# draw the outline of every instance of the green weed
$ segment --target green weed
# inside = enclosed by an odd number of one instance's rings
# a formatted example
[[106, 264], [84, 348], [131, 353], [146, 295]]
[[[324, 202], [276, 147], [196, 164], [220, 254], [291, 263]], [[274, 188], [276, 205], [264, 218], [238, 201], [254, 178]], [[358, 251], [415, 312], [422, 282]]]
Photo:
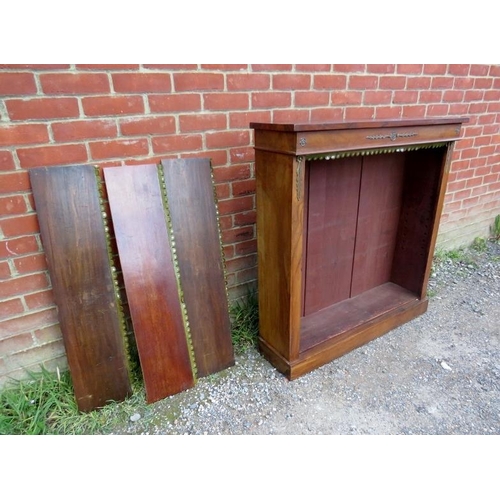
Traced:
[[256, 291], [251, 291], [244, 297], [233, 302], [230, 306], [230, 314], [232, 325], [232, 336], [234, 348], [236, 353], [240, 354], [244, 352], [249, 348], [257, 346], [257, 342], [259, 327], [258, 298]]
[[491, 240], [493, 241], [500, 242], [500, 214], [495, 217], [494, 222], [491, 228]]

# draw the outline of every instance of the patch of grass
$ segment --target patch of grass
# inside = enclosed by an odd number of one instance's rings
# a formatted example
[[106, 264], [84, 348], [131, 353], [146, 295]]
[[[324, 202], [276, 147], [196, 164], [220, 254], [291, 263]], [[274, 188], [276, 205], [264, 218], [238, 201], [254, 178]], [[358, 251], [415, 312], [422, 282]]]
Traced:
[[495, 241], [500, 243], [500, 214], [495, 217], [494, 222], [491, 228], [491, 241]]
[[29, 372], [26, 380], [14, 381], [0, 392], [0, 435], [66, 435], [101, 434], [121, 424], [128, 423], [129, 416], [139, 408], [146, 406], [143, 386], [138, 380], [133, 383], [133, 395], [125, 401], [119, 403], [111, 402], [104, 407], [87, 413], [79, 412], [75, 399], [71, 377], [69, 372], [53, 373], [42, 367], [39, 372]]
[[471, 249], [477, 252], [485, 252], [487, 249], [487, 242], [485, 238], [477, 237], [476, 237], [471, 245]]
[[245, 352], [248, 348], [257, 346], [257, 342], [259, 327], [258, 298], [256, 290], [250, 292], [244, 297], [235, 301], [231, 304], [229, 309], [232, 326], [232, 338], [235, 351], [238, 354]]

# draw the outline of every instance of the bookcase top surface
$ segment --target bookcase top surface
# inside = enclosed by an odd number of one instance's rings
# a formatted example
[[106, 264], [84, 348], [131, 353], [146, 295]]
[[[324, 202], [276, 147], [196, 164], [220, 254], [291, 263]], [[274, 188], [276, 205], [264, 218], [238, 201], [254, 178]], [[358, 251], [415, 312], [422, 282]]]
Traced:
[[389, 128], [415, 126], [423, 126], [453, 124], [461, 124], [469, 121], [468, 117], [441, 117], [439, 118], [431, 118], [406, 120], [396, 119], [386, 120], [327, 122], [308, 122], [286, 123], [260, 122], [252, 122], [249, 124], [250, 128], [262, 130], [268, 130], [284, 132], [296, 132], [319, 131], [374, 128]]

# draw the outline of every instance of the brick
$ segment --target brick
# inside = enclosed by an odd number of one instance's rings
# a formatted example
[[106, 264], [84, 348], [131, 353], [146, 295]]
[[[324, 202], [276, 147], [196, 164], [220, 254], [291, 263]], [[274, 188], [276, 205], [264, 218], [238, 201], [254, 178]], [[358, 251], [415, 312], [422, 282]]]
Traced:
[[139, 70], [139, 64], [77, 64], [75, 69], [82, 70], [111, 70], [109, 71], [118, 70]]
[[295, 94], [295, 106], [300, 107], [305, 107], [328, 106], [330, 99], [330, 92], [314, 91], [297, 91]]
[[37, 92], [37, 90], [34, 75], [31, 73], [8, 73], [2, 72], [0, 75], [0, 95], [6, 96], [7, 95], [20, 95], [33, 94]]
[[295, 74], [289, 75], [281, 74], [273, 75], [272, 81], [273, 85], [273, 89], [280, 90], [306, 90], [310, 89], [311, 85], [311, 75]]
[[447, 65], [445, 64], [424, 64], [424, 66], [423, 70], [424, 74], [435, 75], [443, 75], [446, 73], [447, 69]]
[[223, 248], [224, 257], [226, 261], [234, 257], [234, 246], [232, 245], [224, 245]]
[[320, 90], [341, 90], [346, 89], [347, 85], [347, 77], [344, 75], [314, 75], [313, 80], [313, 88]]
[[103, 96], [99, 97], [95, 96], [82, 98], [82, 104], [85, 115], [90, 116], [122, 115], [131, 114], [140, 114], [144, 113], [144, 104], [141, 96], [130, 95], [132, 96]]
[[206, 146], [209, 148], [216, 148], [229, 147], [240, 146], [250, 144], [250, 135], [248, 131], [225, 131], [223, 132], [215, 132], [206, 134]]
[[266, 90], [270, 89], [270, 85], [271, 79], [270, 75], [264, 74], [240, 73], [242, 74], [232, 74], [227, 76], [227, 87], [228, 91], [260, 90]]
[[[254, 226], [246, 226], [248, 227], [237, 228], [230, 230], [228, 230], [222, 233], [222, 240], [223, 244], [235, 243], [239, 242], [253, 239], [255, 237], [254, 232]], [[231, 261], [227, 261], [227, 265]], [[228, 270], [229, 272], [229, 266], [227, 266]]]
[[464, 97], [466, 101], [482, 101], [484, 97], [484, 91], [480, 90], [467, 90], [465, 93]]
[[215, 182], [219, 183], [224, 182], [228, 182], [238, 180], [249, 179], [251, 172], [249, 165], [235, 165], [237, 166], [218, 167], [214, 169], [214, 176]]
[[172, 88], [170, 73], [116, 73], [112, 75], [113, 86], [116, 93], [141, 93], [145, 92], [158, 93], [170, 92]]
[[0, 261], [0, 280], [10, 279], [11, 275], [11, 270], [8, 261]]
[[311, 117], [311, 121], [321, 122], [332, 121], [341, 121], [343, 118], [343, 108], [334, 107], [324, 108], [312, 109], [310, 112]]
[[256, 212], [257, 211], [253, 210], [251, 211], [239, 213], [234, 215], [234, 226], [237, 227], [241, 227], [251, 225], [256, 223]]
[[470, 75], [477, 76], [484, 76], [488, 75], [489, 70], [490, 66], [488, 65], [476, 64], [472, 64], [470, 68]]
[[500, 90], [486, 90], [484, 93], [484, 99], [488, 101], [493, 101], [497, 102], [500, 101]]
[[258, 277], [258, 271], [257, 267], [252, 267], [254, 268], [251, 268], [239, 271], [236, 274], [236, 282], [239, 284], [244, 284], [255, 281]]
[[90, 143], [89, 145], [91, 157], [94, 159], [123, 158], [134, 156], [148, 155], [149, 149], [147, 139], [138, 139], [134, 140], [130, 139], [118, 140], [94, 142]]
[[471, 189], [463, 189], [465, 190], [458, 191], [453, 194], [453, 200], [456, 201], [458, 200], [462, 200], [469, 197], [471, 192]]
[[396, 64], [368, 64], [367, 67], [367, 72], [370, 73], [394, 73], [396, 68]]
[[400, 118], [402, 114], [403, 108], [402, 106], [390, 106], [380, 107], [380, 106], [375, 109], [375, 119], [395, 119]]
[[470, 78], [455, 78], [454, 85], [454, 89], [459, 90], [464, 90], [473, 89], [474, 79]]
[[407, 83], [406, 88], [409, 89], [423, 89], [421, 90], [429, 89], [431, 84], [431, 77], [421, 76], [419, 77], [408, 77], [407, 79]]
[[9, 194], [21, 191], [28, 191], [30, 187], [29, 175], [27, 171], [17, 171], [15, 172], [0, 173], [0, 194]]
[[66, 165], [76, 163], [82, 163], [88, 160], [86, 148], [84, 144], [74, 144], [70, 145], [62, 145], [46, 146], [22, 149], [18, 149], [17, 153], [20, 161], [21, 167], [26, 168], [41, 166]]
[[500, 65], [491, 65], [489, 71], [489, 75], [492, 76], [500, 76]]
[[282, 110], [278, 109], [273, 111], [273, 120], [277, 122], [304, 122], [309, 120], [309, 110], [289, 109]]
[[231, 187], [232, 185], [232, 193], [235, 197], [248, 195], [255, 194], [256, 188], [256, 183], [255, 179], [246, 179], [248, 180], [238, 181], [232, 182]]
[[349, 82], [348, 87], [351, 89], [357, 89], [361, 90], [376, 89], [378, 84], [378, 76], [368, 75], [350, 75], [349, 78]]
[[1, 64], [0, 69], [23, 69], [40, 70], [65, 69], [70, 69], [70, 64]]
[[245, 162], [253, 162], [255, 159], [255, 152], [253, 146], [249, 146], [247, 147], [235, 148], [231, 148], [230, 153], [230, 163], [235, 164]]
[[151, 112], [157, 113], [168, 112], [178, 112], [197, 111], [201, 110], [201, 96], [198, 94], [178, 94], [174, 95], [149, 95], [148, 98], [149, 105]]
[[176, 92], [205, 91], [224, 90], [224, 75], [219, 73], [195, 72], [197, 73], [177, 73], [173, 75], [174, 83], [174, 88]]
[[[6, 125], [0, 126], [0, 146], [10, 146], [31, 144], [44, 143], [49, 141], [47, 126], [43, 124], [18, 124], [14, 125]], [[4, 161], [8, 167], [15, 167], [11, 153], [3, 153]]]
[[461, 76], [467, 76], [469, 73], [470, 69], [470, 65], [466, 64], [450, 64], [448, 68], [448, 73], [452, 75]]
[[196, 115], [183, 115], [179, 116], [179, 123], [180, 131], [183, 132], [204, 131], [216, 129], [226, 129], [227, 125], [226, 121], [227, 119], [225, 114], [198, 114]]
[[220, 93], [206, 94], [203, 98], [205, 110], [226, 110], [249, 109], [249, 99], [248, 94], [244, 93]]
[[[472, 115], [485, 113], [487, 110], [488, 106], [485, 102], [481, 102], [479, 103], [470, 103], [469, 105], [468, 112]], [[465, 97], [465, 100], [468, 101], [467, 97]]]
[[11, 239], [4, 239], [0, 241], [0, 259], [5, 259], [9, 257], [18, 256], [34, 252], [39, 251], [39, 246], [35, 236], [25, 236]]
[[27, 208], [25, 198], [21, 195], [13, 195], [9, 196], [0, 198], [0, 217], [7, 215], [14, 215], [23, 214], [27, 212]]
[[236, 243], [234, 247], [234, 251], [235, 255], [247, 255], [258, 252], [257, 251], [257, 241], [255, 240], [249, 240], [238, 243]]
[[215, 186], [217, 199], [220, 200], [225, 199], [230, 197], [230, 188], [228, 184], [219, 184]]
[[433, 90], [425, 91], [426, 90], [419, 92], [419, 103], [440, 103], [442, 100], [443, 91], [439, 90]]
[[45, 273], [38, 273], [30, 275], [24, 276], [0, 282], [0, 300], [14, 297], [14, 296], [32, 292], [38, 290], [46, 289], [48, 285], [47, 277]]
[[416, 91], [411, 90], [413, 91], [407, 90], [409, 91], [396, 91], [394, 92], [393, 101], [394, 104], [404, 104], [417, 103], [418, 99], [418, 92]]
[[6, 319], [13, 316], [18, 315], [24, 312], [24, 306], [19, 298], [14, 298], [16, 299], [12, 299], [4, 301], [0, 301], [0, 318]]
[[330, 72], [332, 68], [333, 67], [329, 64], [298, 64], [296, 65], [296, 69], [297, 71], [312, 72]]
[[24, 298], [27, 305], [30, 310], [39, 309], [50, 307], [54, 305], [54, 300], [53, 291], [51, 290], [47, 290], [25, 295]]
[[363, 93], [359, 91], [336, 91], [332, 92], [331, 99], [331, 105], [361, 105]]
[[61, 329], [59, 324], [57, 324], [48, 326], [35, 330], [34, 334], [37, 340], [40, 344], [56, 341], [62, 339], [62, 334]]
[[398, 64], [397, 67], [397, 73], [414, 74], [418, 74], [422, 73], [423, 68], [423, 64]]
[[0, 339], [6, 338], [21, 333], [29, 332], [35, 328], [39, 328], [46, 325], [57, 323], [57, 313], [55, 308], [54, 308], [31, 314], [26, 314], [21, 317], [4, 321], [0, 321]]
[[3, 233], [6, 238], [11, 238], [31, 234], [39, 233], [39, 228], [37, 216], [34, 213], [29, 215], [24, 215], [2, 219], [0, 221], [0, 227]]
[[154, 153], [165, 153], [183, 151], [201, 150], [203, 146], [201, 135], [182, 135], [177, 135], [152, 137], [151, 141]]
[[39, 77], [42, 89], [45, 94], [58, 94], [73, 95], [103, 93], [109, 93], [110, 89], [108, 77], [105, 73], [79, 73], [75, 74], [67, 73], [51, 73], [38, 75]]
[[27, 349], [33, 346], [33, 341], [32, 337], [30, 333], [26, 333], [19, 335], [15, 335], [11, 337], [0, 340], [0, 357], [9, 356], [13, 354]]
[[[2, 172], [14, 170], [16, 168], [12, 154], [10, 151], [0, 151], [0, 173]], [[2, 133], [0, 130], [0, 138], [2, 137]]]
[[452, 115], [463, 115], [467, 114], [468, 110], [468, 104], [466, 103], [451, 103], [449, 107], [449, 113]]
[[436, 89], [436, 88], [449, 89], [453, 89], [454, 79], [453, 77], [441, 76], [432, 77], [431, 88]]
[[488, 78], [475, 78], [474, 83], [474, 88], [477, 89], [488, 89], [492, 87], [493, 81], [492, 79]]
[[[226, 265], [228, 272], [234, 272], [254, 267], [257, 263], [257, 255], [253, 254], [248, 256], [237, 257], [227, 261]], [[253, 227], [248, 229], [252, 229], [253, 234]], [[234, 230], [238, 232], [238, 229]]]
[[175, 118], [171, 116], [161, 116], [159, 117], [138, 117], [124, 118], [120, 120], [120, 130], [123, 135], [162, 135], [175, 133], [176, 129]]
[[379, 79], [379, 88], [381, 89], [398, 90], [406, 88], [406, 76], [381, 76]]
[[290, 107], [291, 105], [291, 93], [287, 92], [271, 92], [265, 93], [257, 92], [251, 94], [251, 100], [252, 108], [267, 108]]
[[421, 118], [425, 117], [426, 111], [426, 106], [422, 105], [413, 106], [409, 105], [411, 106], [404, 106], [403, 109], [402, 117], [405, 118]]
[[[38, 346], [15, 353], [10, 356], [10, 362], [15, 365], [24, 367], [33, 371], [39, 370], [42, 359], [45, 366], [48, 360], [54, 360], [63, 356], [65, 351], [64, 352], [63, 340]], [[57, 360], [57, 366], [65, 360]]]
[[254, 111], [232, 112], [229, 115], [229, 128], [233, 129], [242, 128], [249, 128], [250, 122], [270, 122], [272, 118], [271, 111], [267, 110], [261, 111]]
[[232, 215], [226, 215], [228, 216], [223, 216], [218, 218], [219, 224], [220, 229], [221, 227], [221, 231], [227, 230], [232, 228], [233, 226]]
[[386, 104], [390, 104], [392, 97], [392, 91], [365, 91], [364, 96], [363, 103], [371, 105]]
[[290, 64], [255, 64], [251, 65], [252, 70], [257, 72], [262, 71], [266, 71], [270, 72], [277, 71], [291, 71], [292, 69], [292, 65]]
[[443, 92], [443, 102], [459, 102], [463, 101], [464, 96], [464, 92], [459, 90], [447, 90]]
[[54, 98], [36, 98], [24, 100], [16, 99], [6, 100], [6, 107], [11, 120], [26, 120], [39, 119], [62, 118], [74, 118], [79, 116], [78, 102], [76, 98], [56, 97]]
[[347, 108], [345, 112], [346, 120], [369, 120], [373, 118], [375, 114], [375, 107], [363, 107], [361, 108]]
[[427, 108], [427, 114], [430, 116], [446, 116], [448, 113], [449, 106], [446, 104], [437, 104], [435, 105], [429, 105]]
[[48, 270], [45, 255], [46, 254], [40, 253], [37, 254], [31, 255], [14, 259], [13, 260], [15, 267], [19, 274], [25, 274]]
[[233, 71], [244, 70], [248, 69], [248, 65], [246, 64], [202, 64], [201, 67], [203, 69], [219, 70], [224, 71]]
[[337, 72], [353, 73], [358, 72], [364, 72], [365, 70], [365, 65], [363, 64], [334, 64], [333, 69]]
[[197, 64], [143, 64], [142, 67], [146, 69], [165, 70], [195, 70], [199, 67], [198, 66]]
[[243, 196], [245, 197], [240, 197], [222, 201], [219, 202], [219, 212], [221, 215], [232, 214], [246, 211], [253, 210], [254, 206], [254, 196]]
[[68, 121], [53, 123], [51, 124], [54, 139], [59, 142], [69, 142], [97, 138], [109, 138], [116, 137], [117, 133], [117, 128], [115, 122], [111, 120], [81, 120], [77, 121]]

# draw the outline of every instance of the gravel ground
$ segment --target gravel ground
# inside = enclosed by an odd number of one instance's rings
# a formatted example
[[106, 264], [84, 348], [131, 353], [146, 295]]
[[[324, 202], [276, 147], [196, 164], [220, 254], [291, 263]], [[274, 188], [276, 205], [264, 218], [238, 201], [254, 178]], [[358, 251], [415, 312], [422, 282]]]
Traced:
[[480, 252], [468, 251], [462, 259], [447, 259], [435, 265], [429, 285], [430, 305], [425, 314], [358, 349], [292, 382], [279, 373], [254, 348], [237, 358], [235, 366], [199, 381], [194, 388], [137, 410], [125, 428], [115, 429], [114, 434], [182, 435], [410, 435], [498, 435], [500, 431], [500, 245], [489, 242], [487, 250]]

